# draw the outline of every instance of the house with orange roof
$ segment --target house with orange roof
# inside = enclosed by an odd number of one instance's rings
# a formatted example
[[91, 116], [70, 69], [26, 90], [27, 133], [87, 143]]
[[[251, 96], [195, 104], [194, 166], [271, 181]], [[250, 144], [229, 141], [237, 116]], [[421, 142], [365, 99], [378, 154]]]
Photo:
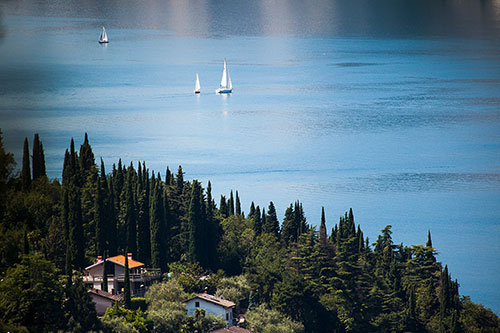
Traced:
[[[106, 273], [104, 270], [104, 261], [101, 256], [97, 257], [93, 264], [85, 268], [85, 275], [83, 281], [87, 287], [97, 290], [103, 290], [103, 279], [104, 273], [106, 274], [108, 286], [108, 292], [114, 295], [121, 295], [124, 289], [125, 271], [125, 255], [119, 255], [112, 257], [106, 258]], [[142, 297], [150, 285], [155, 281], [161, 279], [161, 273], [159, 269], [146, 268], [144, 263], [138, 261], [133, 259], [132, 253], [127, 253], [128, 260], [130, 283], [131, 297]]]

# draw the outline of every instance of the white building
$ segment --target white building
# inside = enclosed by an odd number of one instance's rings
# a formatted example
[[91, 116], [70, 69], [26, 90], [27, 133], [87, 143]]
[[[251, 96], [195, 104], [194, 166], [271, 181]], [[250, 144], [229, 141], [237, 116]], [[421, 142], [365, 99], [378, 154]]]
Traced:
[[[152, 282], [161, 278], [161, 273], [159, 269], [144, 268], [144, 264], [132, 258], [132, 253], [128, 253], [128, 260], [130, 283], [131, 297], [142, 297]], [[108, 286], [108, 291], [113, 295], [120, 295], [123, 293], [125, 272], [125, 256], [119, 255], [106, 259], [106, 274]], [[104, 261], [100, 255], [91, 266], [86, 267], [83, 280], [87, 288], [92, 288], [98, 290], [103, 290], [103, 275]]]
[[222, 318], [227, 321], [228, 325], [231, 326], [233, 322], [233, 309], [236, 303], [205, 293], [204, 294], [200, 294], [190, 299], [185, 302], [188, 316], [194, 316], [195, 309], [204, 309], [206, 315], [211, 314], [218, 316]]

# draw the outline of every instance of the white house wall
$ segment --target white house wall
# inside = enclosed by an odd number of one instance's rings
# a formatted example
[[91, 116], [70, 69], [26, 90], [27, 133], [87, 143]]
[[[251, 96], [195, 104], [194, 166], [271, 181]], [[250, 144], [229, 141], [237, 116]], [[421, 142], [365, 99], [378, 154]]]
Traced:
[[[204, 300], [199, 298], [196, 298], [191, 300], [186, 303], [187, 313], [188, 316], [194, 316], [195, 309], [205, 309], [207, 315], [210, 313], [214, 315], [218, 316], [226, 320], [226, 312], [229, 318], [227, 321], [230, 326], [232, 323], [232, 308], [227, 309], [220, 305], [215, 304]], [[200, 302], [199, 307], [195, 306], [196, 302]]]

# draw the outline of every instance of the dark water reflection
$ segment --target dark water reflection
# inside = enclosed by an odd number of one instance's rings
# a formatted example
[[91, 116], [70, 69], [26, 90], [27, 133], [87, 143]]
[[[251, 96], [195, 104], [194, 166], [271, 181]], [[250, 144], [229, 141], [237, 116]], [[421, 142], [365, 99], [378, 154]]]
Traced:
[[485, 39], [498, 39], [500, 26], [500, 5], [498, 1], [441, 1], [429, 0], [413, 1], [383, 0], [379, 1], [363, 0], [354, 1], [348, 0], [327, 1], [275, 0], [246, 1], [216, 0], [205, 1], [199, 0], [173, 1], [147, 0], [143, 1], [123, 0], [89, 1], [68, 1], [64, 0], [48, 1], [38, 0], [4, 1], [8, 15], [38, 15], [58, 17], [74, 17], [91, 18], [105, 22], [114, 28], [131, 29], [160, 29], [172, 31], [179, 35], [223, 38], [236, 35], [255, 36], [288, 35], [344, 37], [357, 36], [380, 38], [408, 38], [451, 37]]

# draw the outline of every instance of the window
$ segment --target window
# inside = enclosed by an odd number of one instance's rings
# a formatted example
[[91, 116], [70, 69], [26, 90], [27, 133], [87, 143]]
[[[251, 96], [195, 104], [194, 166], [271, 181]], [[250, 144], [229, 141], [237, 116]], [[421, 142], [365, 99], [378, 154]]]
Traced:
[[200, 307], [200, 305], [199, 301], [196, 301], [195, 303], [195, 307], [198, 307], [196, 308]]
[[229, 319], [229, 313], [226, 313], [226, 321], [230, 320]]

